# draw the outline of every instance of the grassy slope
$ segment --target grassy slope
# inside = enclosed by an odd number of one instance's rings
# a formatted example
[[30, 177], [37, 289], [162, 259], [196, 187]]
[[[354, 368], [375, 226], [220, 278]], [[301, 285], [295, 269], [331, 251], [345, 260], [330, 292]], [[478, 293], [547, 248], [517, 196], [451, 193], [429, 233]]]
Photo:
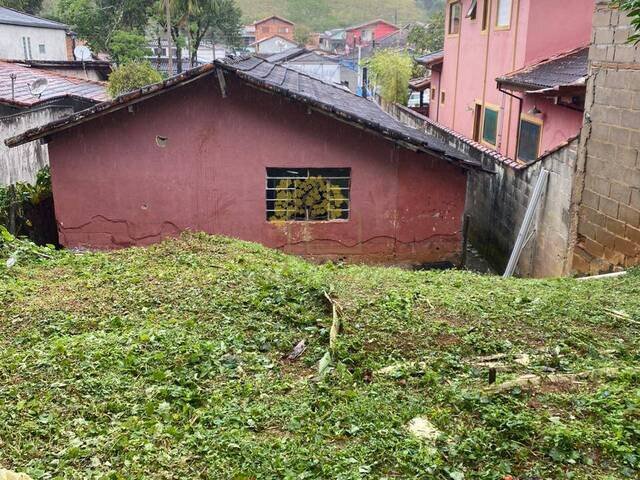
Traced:
[[326, 10], [316, 18], [308, 18], [296, 15], [297, 9], [289, 5], [289, 0], [267, 0], [263, 1], [247, 0], [236, 0], [242, 10], [246, 21], [253, 21], [274, 14], [287, 17], [299, 24], [305, 25], [314, 30], [319, 30], [351, 25], [377, 18], [382, 18], [394, 22], [397, 9], [398, 24], [403, 24], [418, 21], [424, 21], [428, 19], [428, 12], [416, 4], [415, 0], [317, 0], [327, 8], [320, 8], [315, 11]]
[[[637, 476], [640, 436], [640, 383], [637, 369], [639, 357], [640, 272], [615, 280], [585, 282], [504, 280], [460, 272], [430, 273], [366, 267], [318, 266], [251, 244], [192, 234], [148, 249], [132, 249], [110, 254], [62, 255], [39, 265], [21, 264], [0, 276], [0, 466], [28, 472], [35, 478], [343, 478], [499, 478], [510, 472], [522, 478], [614, 479]], [[550, 366], [567, 373], [612, 366], [624, 371], [618, 378], [562, 387], [546, 385], [531, 393], [516, 389], [506, 395], [484, 395], [487, 371], [471, 366], [472, 357], [498, 352], [530, 353], [531, 365], [497, 375], [499, 383], [526, 371], [539, 372]], [[344, 308], [345, 330], [339, 338], [336, 368], [320, 382], [312, 378], [328, 345], [331, 317], [322, 293], [330, 289]], [[408, 435], [404, 425], [416, 415], [424, 415], [444, 433], [434, 448]], [[426, 362], [417, 372], [407, 368], [390, 378], [374, 373], [382, 367], [409, 359]], [[303, 337], [310, 346], [298, 363], [283, 361], [283, 357]], [[623, 310], [632, 320], [616, 319], [606, 309]]]

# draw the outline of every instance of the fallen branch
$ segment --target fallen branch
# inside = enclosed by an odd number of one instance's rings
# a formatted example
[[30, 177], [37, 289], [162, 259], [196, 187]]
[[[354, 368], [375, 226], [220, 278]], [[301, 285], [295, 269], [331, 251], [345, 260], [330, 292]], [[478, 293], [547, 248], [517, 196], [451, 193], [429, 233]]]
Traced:
[[484, 390], [490, 394], [504, 393], [515, 388], [522, 388], [524, 389], [537, 387], [543, 384], [570, 384], [577, 383], [581, 380], [592, 380], [600, 378], [611, 379], [619, 377], [625, 370], [621, 370], [616, 368], [603, 368], [574, 374], [555, 374], [544, 376], [530, 374], [521, 376], [513, 380], [494, 385]]

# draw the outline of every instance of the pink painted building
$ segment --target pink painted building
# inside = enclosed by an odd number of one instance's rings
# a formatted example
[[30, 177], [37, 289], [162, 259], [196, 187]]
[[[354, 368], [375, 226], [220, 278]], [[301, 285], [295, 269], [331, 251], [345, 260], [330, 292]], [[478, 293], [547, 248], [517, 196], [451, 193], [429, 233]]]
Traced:
[[578, 135], [582, 126], [587, 65], [588, 45], [590, 41], [594, 0], [448, 0], [446, 7], [445, 38], [444, 52], [424, 57], [422, 63], [432, 70], [430, 119], [509, 158], [528, 163], [561, 146]]
[[359, 25], [351, 27], [346, 29], [346, 44], [350, 47], [361, 45], [368, 45], [389, 35], [400, 30], [397, 26], [381, 19], [379, 19]]

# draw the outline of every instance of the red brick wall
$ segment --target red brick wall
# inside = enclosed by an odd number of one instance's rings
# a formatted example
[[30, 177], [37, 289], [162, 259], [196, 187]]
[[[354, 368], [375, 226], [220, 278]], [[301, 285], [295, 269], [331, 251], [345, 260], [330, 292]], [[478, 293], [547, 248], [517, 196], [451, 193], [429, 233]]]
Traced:
[[[459, 253], [467, 173], [443, 160], [397, 148], [387, 140], [315, 112], [310, 114], [305, 106], [250, 88], [230, 78], [227, 98], [222, 99], [216, 82], [209, 76], [188, 86], [137, 104], [133, 113], [123, 110], [88, 122], [53, 138], [49, 145], [55, 203], [61, 243], [68, 247], [112, 248], [149, 244], [187, 229], [237, 237], [305, 256], [391, 263], [455, 260]], [[351, 215], [348, 221], [275, 223], [266, 221], [265, 176], [267, 167], [351, 167]], [[168, 137], [165, 149], [156, 146], [156, 135]]]

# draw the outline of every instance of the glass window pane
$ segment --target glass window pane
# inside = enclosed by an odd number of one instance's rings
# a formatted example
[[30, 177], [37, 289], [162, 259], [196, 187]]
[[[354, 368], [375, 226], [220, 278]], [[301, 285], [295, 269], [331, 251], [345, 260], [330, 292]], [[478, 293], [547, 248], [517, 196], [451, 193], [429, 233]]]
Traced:
[[483, 139], [484, 141], [493, 145], [496, 145], [497, 137], [498, 111], [490, 109], [485, 107], [484, 112], [483, 135]]
[[523, 119], [520, 125], [520, 134], [518, 150], [518, 158], [525, 161], [529, 162], [537, 160], [539, 153], [539, 146], [541, 134], [541, 125], [527, 121]]
[[449, 30], [449, 34], [458, 34], [460, 30], [461, 10], [461, 4], [458, 2], [450, 4]]
[[497, 19], [497, 26], [501, 27], [505, 27], [510, 25], [512, 5], [512, 0], [498, 0]]

